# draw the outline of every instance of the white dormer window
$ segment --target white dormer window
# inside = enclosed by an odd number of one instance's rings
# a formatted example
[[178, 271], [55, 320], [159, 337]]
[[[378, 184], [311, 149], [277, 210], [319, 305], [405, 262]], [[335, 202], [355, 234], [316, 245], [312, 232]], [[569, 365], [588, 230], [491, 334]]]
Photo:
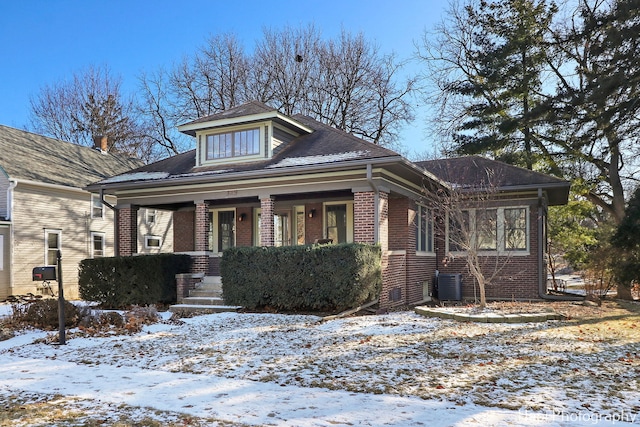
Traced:
[[206, 135], [206, 160], [213, 160], [227, 158], [257, 155], [260, 154], [260, 131], [258, 128], [222, 133]]

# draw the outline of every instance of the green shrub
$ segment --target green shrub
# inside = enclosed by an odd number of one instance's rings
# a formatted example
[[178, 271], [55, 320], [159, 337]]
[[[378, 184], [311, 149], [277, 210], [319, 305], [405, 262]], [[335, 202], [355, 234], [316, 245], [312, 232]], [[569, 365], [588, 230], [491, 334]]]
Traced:
[[98, 302], [105, 308], [121, 309], [134, 305], [151, 305], [161, 303], [171, 303], [176, 301], [176, 285], [175, 278], [176, 274], [188, 272], [191, 266], [191, 258], [187, 255], [163, 254], [126, 257], [110, 257], [81, 260], [79, 275], [79, 292], [82, 299]]
[[341, 244], [339, 245], [324, 245], [277, 247], [241, 247], [225, 250], [221, 264], [221, 272], [225, 301], [230, 304], [241, 305], [251, 309], [268, 306], [281, 310], [299, 310], [330, 311], [341, 310], [359, 305], [379, 296], [382, 281], [381, 274], [381, 251], [379, 246], [360, 244]]

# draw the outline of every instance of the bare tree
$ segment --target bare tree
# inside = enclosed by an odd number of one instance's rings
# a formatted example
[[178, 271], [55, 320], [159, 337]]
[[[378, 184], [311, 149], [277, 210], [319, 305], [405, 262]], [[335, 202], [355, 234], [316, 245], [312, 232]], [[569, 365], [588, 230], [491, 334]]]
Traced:
[[31, 125], [34, 131], [63, 140], [73, 142], [81, 145], [92, 146], [96, 137], [108, 137], [108, 150], [122, 152], [135, 155], [144, 150], [145, 143], [137, 122], [133, 99], [126, 99], [121, 90], [121, 79], [112, 75], [107, 66], [99, 67], [92, 66], [85, 70], [72, 75], [71, 79], [43, 87], [38, 95], [30, 99], [31, 107]]
[[[447, 252], [442, 264], [446, 267], [461, 260], [478, 287], [480, 308], [486, 308], [486, 288], [504, 278], [504, 268], [509, 264], [513, 248], [521, 247], [526, 241], [526, 227], [523, 228], [519, 222], [526, 221], [519, 210], [500, 209], [500, 196], [497, 185], [498, 179], [491, 170], [486, 169], [480, 179], [468, 179], [461, 177], [452, 178], [449, 182], [464, 182], [475, 181], [473, 185], [449, 184], [445, 187], [437, 187], [425, 188], [425, 203], [433, 209], [442, 238]], [[444, 173], [453, 174], [453, 170]]]

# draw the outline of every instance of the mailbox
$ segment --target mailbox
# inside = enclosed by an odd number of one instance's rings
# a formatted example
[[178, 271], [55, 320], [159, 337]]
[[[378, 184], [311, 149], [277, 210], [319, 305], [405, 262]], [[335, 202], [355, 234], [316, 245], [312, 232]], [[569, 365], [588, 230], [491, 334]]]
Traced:
[[52, 266], [43, 266], [41, 267], [37, 267], [33, 268], [32, 275], [32, 281], [56, 281], [56, 267]]

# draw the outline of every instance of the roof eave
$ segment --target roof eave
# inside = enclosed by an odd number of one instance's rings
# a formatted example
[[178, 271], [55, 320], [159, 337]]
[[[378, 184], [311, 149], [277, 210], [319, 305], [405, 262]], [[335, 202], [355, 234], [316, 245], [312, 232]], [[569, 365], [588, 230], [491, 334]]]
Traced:
[[259, 121], [276, 119], [284, 123], [294, 127], [306, 133], [312, 133], [313, 129], [293, 119], [274, 110], [262, 113], [255, 114], [224, 119], [220, 119], [202, 122], [192, 122], [180, 125], [176, 128], [181, 132], [191, 136], [195, 136], [197, 131], [206, 129], [210, 129]]
[[352, 160], [316, 165], [289, 166], [269, 169], [262, 169], [247, 171], [228, 172], [223, 174], [217, 174], [213, 172], [210, 174], [172, 176], [165, 178], [153, 180], [124, 181], [100, 184], [100, 182], [88, 185], [85, 190], [95, 192], [101, 190], [108, 192], [112, 191], [149, 188], [159, 186], [200, 184], [210, 182], [212, 177], [218, 178], [217, 182], [224, 181], [231, 181], [239, 179], [266, 178], [281, 175], [303, 174], [319, 172], [330, 172], [336, 170], [345, 170], [345, 168], [357, 168], [371, 164], [377, 166], [399, 162], [402, 158], [401, 155], [376, 158]]

